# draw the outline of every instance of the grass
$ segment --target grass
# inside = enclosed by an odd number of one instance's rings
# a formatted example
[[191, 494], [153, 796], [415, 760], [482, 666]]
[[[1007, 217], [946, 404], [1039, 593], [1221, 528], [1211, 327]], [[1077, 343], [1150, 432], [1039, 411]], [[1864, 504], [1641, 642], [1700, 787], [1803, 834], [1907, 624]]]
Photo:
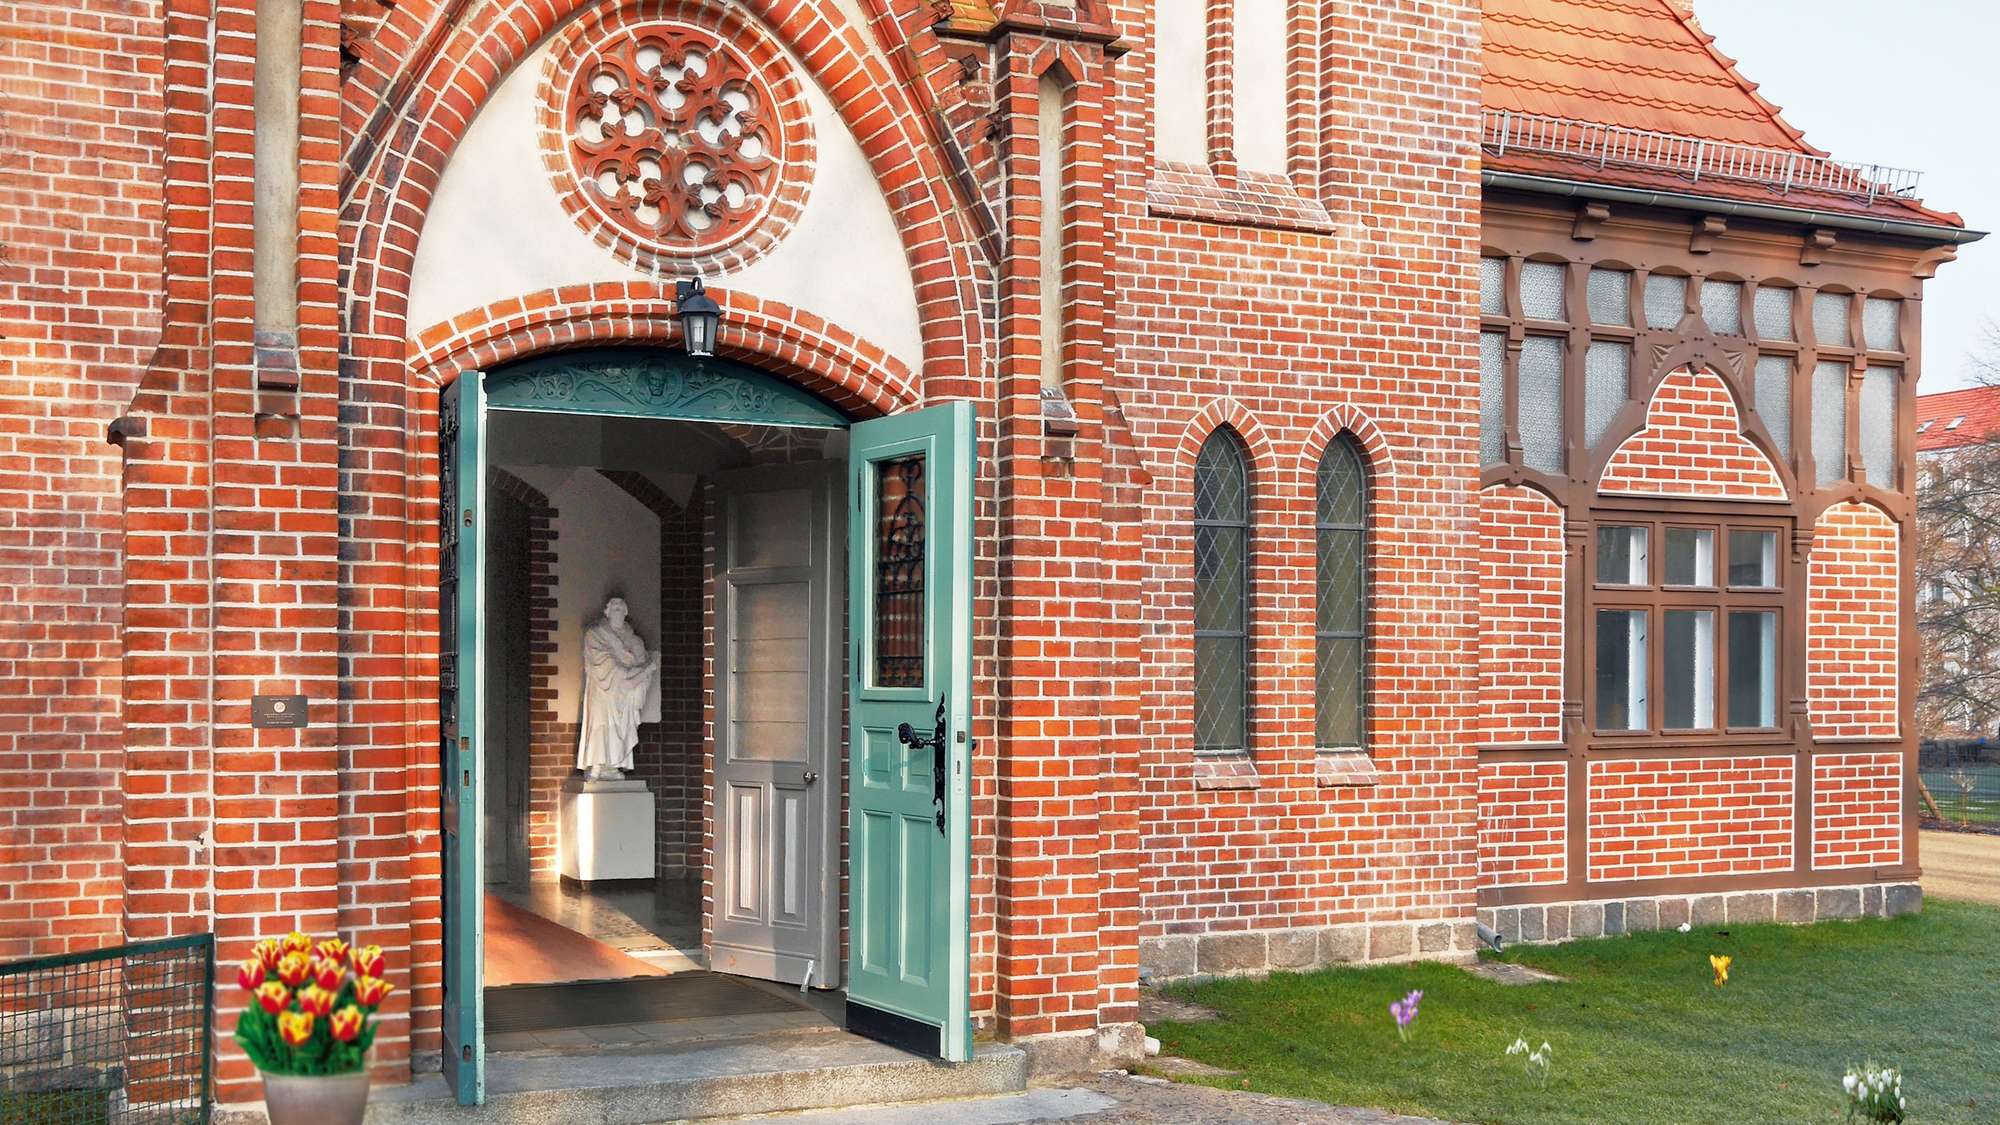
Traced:
[[[1414, 964], [1209, 982], [1175, 988], [1177, 996], [1221, 1011], [1222, 1021], [1154, 1025], [1166, 1052], [1243, 1073], [1214, 1084], [1465, 1121], [1524, 1123], [1593, 1122], [1833, 1122], [1845, 1118], [1840, 1081], [1847, 1066], [1870, 1061], [1902, 1068], [1913, 1122], [2000, 1121], [2000, 909], [1934, 900], [1917, 916], [1799, 927], [1755, 926], [1659, 932], [1550, 947], [1514, 947], [1499, 958], [1563, 975], [1565, 982], [1506, 987], [1443, 964]], [[1539, 1089], [1504, 1052], [1517, 1035], [1554, 1044], [1554, 1076]], [[1425, 993], [1411, 1043], [1399, 1043], [1386, 1004], [1414, 987]], [[1727, 987], [1713, 987], [1708, 957], [1713, 952], [1735, 958]]]

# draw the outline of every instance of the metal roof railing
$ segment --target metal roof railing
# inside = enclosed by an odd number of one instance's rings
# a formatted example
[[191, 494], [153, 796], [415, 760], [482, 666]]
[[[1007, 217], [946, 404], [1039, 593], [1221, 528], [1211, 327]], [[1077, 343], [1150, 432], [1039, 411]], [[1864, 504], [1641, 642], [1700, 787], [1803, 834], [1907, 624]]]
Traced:
[[1490, 108], [1484, 112], [1482, 145], [1498, 156], [1512, 151], [1590, 161], [1601, 167], [1617, 165], [1661, 170], [1681, 174], [1698, 184], [1704, 177], [1760, 184], [1786, 194], [1795, 189], [1834, 193], [1873, 201], [1879, 196], [1914, 199], [1922, 172], [1777, 149]]

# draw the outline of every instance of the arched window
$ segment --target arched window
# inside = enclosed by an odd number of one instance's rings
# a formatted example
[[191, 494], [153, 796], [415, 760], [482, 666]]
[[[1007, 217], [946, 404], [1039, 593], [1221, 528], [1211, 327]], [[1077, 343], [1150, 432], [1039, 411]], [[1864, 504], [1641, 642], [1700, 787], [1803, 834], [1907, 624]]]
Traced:
[[1367, 483], [1362, 453], [1353, 434], [1343, 431], [1328, 444], [1317, 470], [1316, 540], [1316, 671], [1315, 688], [1317, 743], [1320, 748], [1361, 748], [1365, 740], [1366, 636], [1369, 580], [1366, 543]]
[[1195, 623], [1194, 685], [1195, 689], [1194, 735], [1196, 752], [1238, 751], [1246, 748], [1248, 602], [1249, 598], [1248, 544], [1250, 507], [1246, 460], [1240, 439], [1229, 429], [1217, 429], [1203, 444], [1196, 463], [1194, 483]]

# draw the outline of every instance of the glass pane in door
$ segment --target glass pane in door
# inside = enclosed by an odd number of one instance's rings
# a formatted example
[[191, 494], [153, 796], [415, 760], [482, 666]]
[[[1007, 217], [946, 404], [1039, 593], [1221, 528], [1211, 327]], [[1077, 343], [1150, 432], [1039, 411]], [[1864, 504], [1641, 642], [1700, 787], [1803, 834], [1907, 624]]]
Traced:
[[874, 582], [873, 677], [876, 687], [923, 687], [926, 638], [925, 617], [925, 458], [920, 454], [876, 461]]

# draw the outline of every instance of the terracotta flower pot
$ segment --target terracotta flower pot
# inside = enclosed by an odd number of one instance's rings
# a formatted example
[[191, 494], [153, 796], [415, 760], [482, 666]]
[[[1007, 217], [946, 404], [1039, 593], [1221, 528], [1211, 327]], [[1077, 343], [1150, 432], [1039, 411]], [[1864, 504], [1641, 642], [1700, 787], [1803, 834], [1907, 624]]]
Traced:
[[370, 1087], [366, 1070], [347, 1074], [331, 1075], [290, 1075], [262, 1074], [267, 1112], [271, 1125], [362, 1125]]

